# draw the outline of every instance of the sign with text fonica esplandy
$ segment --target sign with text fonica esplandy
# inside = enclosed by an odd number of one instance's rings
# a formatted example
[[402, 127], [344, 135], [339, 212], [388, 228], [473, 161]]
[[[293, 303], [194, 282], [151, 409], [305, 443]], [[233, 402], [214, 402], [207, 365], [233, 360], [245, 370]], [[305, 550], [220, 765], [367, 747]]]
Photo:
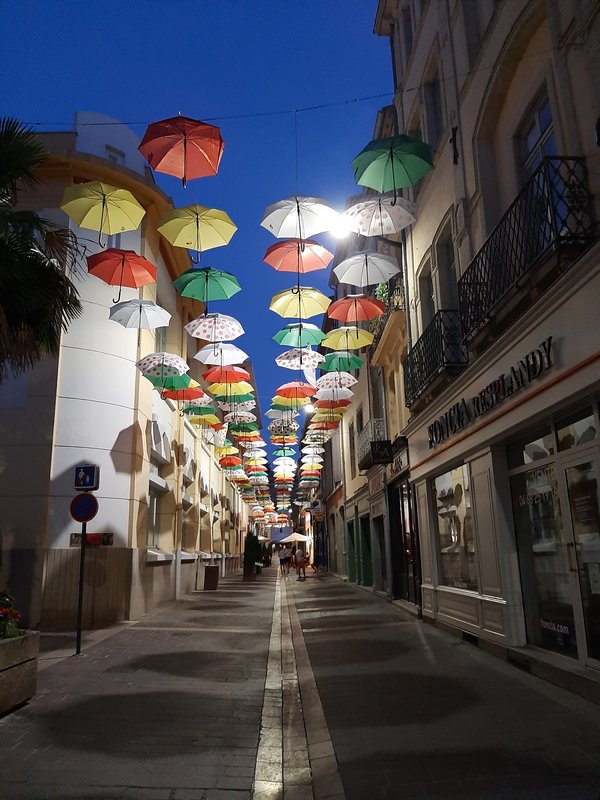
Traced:
[[432, 449], [444, 442], [476, 420], [531, 383], [553, 366], [552, 336], [549, 336], [535, 349], [528, 353], [507, 371], [502, 373], [477, 394], [469, 398], [461, 398], [432, 423], [428, 427], [428, 436], [429, 448]]

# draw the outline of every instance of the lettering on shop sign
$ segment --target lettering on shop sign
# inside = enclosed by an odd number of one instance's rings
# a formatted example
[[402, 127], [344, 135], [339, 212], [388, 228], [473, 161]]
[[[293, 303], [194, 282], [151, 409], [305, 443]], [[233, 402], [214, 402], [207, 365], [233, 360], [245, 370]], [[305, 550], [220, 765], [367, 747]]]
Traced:
[[428, 427], [429, 449], [433, 449], [447, 440], [464, 428], [534, 381], [554, 365], [552, 345], [552, 336], [550, 336], [506, 372], [502, 373], [477, 394], [470, 398], [462, 398], [458, 401]]

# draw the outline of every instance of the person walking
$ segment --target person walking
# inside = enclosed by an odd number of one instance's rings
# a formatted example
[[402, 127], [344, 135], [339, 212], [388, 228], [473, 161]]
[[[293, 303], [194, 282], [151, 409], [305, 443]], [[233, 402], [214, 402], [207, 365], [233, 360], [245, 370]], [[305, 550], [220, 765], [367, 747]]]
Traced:
[[286, 574], [289, 574], [291, 561], [291, 549], [286, 545], [284, 549], [285, 568]]
[[304, 552], [300, 546], [296, 551], [296, 567], [298, 575], [297, 580], [301, 581], [306, 579], [306, 558]]

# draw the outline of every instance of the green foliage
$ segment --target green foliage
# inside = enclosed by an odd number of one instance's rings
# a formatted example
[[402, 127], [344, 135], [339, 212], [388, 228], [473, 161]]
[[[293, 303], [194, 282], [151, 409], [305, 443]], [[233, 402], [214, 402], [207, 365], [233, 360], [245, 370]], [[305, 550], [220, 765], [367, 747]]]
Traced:
[[7, 638], [11, 638], [22, 635], [25, 632], [17, 627], [21, 617], [20, 613], [16, 610], [14, 598], [8, 589], [0, 589], [0, 639]]
[[81, 256], [76, 237], [69, 231], [57, 227], [30, 210], [16, 208], [19, 186], [33, 191], [40, 182], [36, 172], [47, 156], [39, 137], [32, 131], [13, 118], [0, 119], [0, 383], [10, 373], [17, 374], [31, 367], [45, 356], [58, 354], [62, 332], [82, 311], [77, 290], [65, 274]]
[[386, 307], [389, 303], [389, 287], [387, 283], [379, 283], [375, 290], [375, 295], [376, 299], [386, 304]]

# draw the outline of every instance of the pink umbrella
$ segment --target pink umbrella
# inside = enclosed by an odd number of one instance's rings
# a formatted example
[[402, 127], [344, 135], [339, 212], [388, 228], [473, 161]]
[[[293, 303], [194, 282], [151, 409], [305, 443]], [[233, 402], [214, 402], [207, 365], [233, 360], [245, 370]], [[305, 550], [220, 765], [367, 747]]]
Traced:
[[293, 238], [272, 244], [267, 250], [263, 260], [278, 271], [304, 273], [325, 269], [334, 255], [317, 242], [310, 239], [302, 240], [297, 238]]

